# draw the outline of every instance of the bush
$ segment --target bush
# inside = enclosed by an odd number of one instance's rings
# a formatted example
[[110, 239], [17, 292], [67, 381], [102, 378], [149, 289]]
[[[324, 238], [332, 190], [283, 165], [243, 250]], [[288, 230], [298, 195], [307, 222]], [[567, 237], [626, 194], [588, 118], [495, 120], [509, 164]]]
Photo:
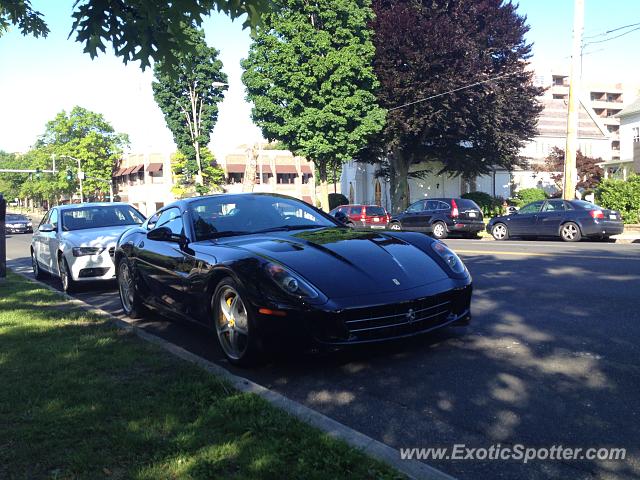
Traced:
[[504, 200], [501, 198], [495, 198], [488, 194], [483, 192], [472, 192], [461, 195], [461, 197], [467, 199], [474, 201], [481, 209], [484, 217], [493, 217], [502, 214], [502, 204]]
[[342, 194], [338, 193], [331, 193], [328, 195], [329, 205], [329, 210], [332, 210], [337, 207], [341, 205], [345, 205], [349, 204], [349, 202], [346, 196]]
[[624, 223], [630, 223], [632, 224], [640, 222], [640, 176], [634, 175], [625, 180], [607, 179], [602, 181], [599, 185], [596, 191], [596, 203], [605, 208], [619, 211], [622, 216]]
[[527, 204], [537, 201], [544, 200], [548, 197], [547, 193], [543, 190], [538, 188], [528, 188], [517, 191], [515, 194], [516, 204], [519, 208]]

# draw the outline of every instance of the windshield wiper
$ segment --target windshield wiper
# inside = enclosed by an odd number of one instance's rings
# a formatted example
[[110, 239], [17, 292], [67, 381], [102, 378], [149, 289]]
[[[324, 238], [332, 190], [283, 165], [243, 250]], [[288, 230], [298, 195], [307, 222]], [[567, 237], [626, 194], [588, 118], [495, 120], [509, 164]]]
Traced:
[[232, 236], [247, 235], [252, 233], [254, 232], [242, 231], [223, 231], [219, 232], [213, 232], [209, 233], [204, 236], [204, 239], [215, 239], [219, 238]]
[[326, 226], [319, 225], [310, 224], [306, 225], [287, 225], [269, 228], [255, 231], [250, 233], [254, 234], [267, 233], [271, 232], [286, 231], [301, 230], [310, 229], [323, 228]]

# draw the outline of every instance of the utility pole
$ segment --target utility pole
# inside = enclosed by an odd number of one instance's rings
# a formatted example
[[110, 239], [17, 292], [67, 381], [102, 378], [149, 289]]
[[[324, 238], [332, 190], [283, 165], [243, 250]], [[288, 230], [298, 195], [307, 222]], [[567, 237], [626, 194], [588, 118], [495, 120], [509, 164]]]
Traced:
[[576, 179], [577, 175], [576, 168], [577, 139], [578, 135], [579, 115], [579, 97], [581, 88], [580, 84], [581, 72], [581, 52], [582, 36], [584, 24], [584, 0], [574, 0], [573, 42], [572, 46], [571, 65], [569, 82], [569, 92], [566, 145], [565, 152], [563, 194], [563, 198], [567, 200], [575, 200]]

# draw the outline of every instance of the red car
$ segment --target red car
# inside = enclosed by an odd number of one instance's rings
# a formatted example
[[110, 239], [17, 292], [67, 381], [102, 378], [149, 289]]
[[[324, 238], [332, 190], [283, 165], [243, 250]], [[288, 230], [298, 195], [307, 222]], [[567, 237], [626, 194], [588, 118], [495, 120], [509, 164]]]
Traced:
[[354, 227], [381, 229], [386, 229], [391, 217], [383, 207], [375, 205], [341, 205], [330, 212], [331, 215], [337, 218], [343, 214], [348, 218], [347, 224]]

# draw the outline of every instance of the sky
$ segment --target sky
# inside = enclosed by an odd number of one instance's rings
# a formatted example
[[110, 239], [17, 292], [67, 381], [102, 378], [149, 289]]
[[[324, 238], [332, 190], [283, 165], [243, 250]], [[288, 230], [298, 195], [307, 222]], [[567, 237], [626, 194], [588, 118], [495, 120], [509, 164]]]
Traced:
[[[32, 0], [32, 6], [42, 13], [51, 31], [48, 37], [37, 39], [22, 35], [15, 29], [0, 37], [0, 150], [11, 152], [26, 152], [44, 130], [46, 123], [62, 110], [69, 111], [77, 105], [103, 114], [117, 131], [129, 134], [132, 152], [172, 152], [175, 148], [171, 133], [166, 126], [162, 113], [155, 103], [151, 88], [152, 70], [142, 72], [137, 63], [125, 65], [108, 50], [93, 60], [82, 51], [82, 45], [67, 37], [71, 29], [73, 0]], [[231, 21], [223, 14], [215, 14], [205, 20], [204, 26], [207, 43], [220, 51], [220, 56], [229, 79], [229, 88], [221, 105], [217, 124], [212, 134], [210, 147], [218, 159], [241, 145], [261, 141], [260, 131], [250, 119], [251, 106], [245, 100], [245, 92], [241, 80], [240, 60], [246, 57], [250, 44], [249, 32], [241, 28], [242, 20]], [[530, 29], [526, 39], [533, 44], [532, 64], [541, 71], [565, 67], [568, 72], [573, 20], [573, 0], [520, 0], [518, 13], [526, 16]], [[587, 46], [583, 60], [583, 78], [588, 81], [640, 82], [640, 29], [618, 39]], [[585, 0], [585, 34], [592, 41], [607, 38], [598, 35], [611, 29], [640, 22], [640, 0]]]

